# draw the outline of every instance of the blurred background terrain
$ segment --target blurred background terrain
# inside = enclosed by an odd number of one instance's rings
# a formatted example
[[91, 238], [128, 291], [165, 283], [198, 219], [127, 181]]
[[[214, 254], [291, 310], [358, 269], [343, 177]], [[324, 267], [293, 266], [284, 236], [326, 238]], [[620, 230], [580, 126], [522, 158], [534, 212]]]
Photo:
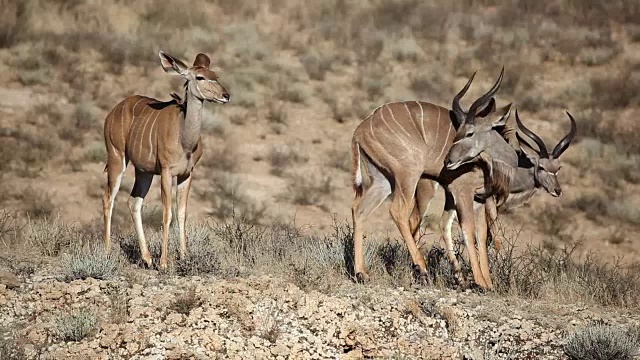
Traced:
[[[553, 248], [581, 239], [584, 250], [597, 250], [608, 256], [638, 256], [640, 220], [640, 120], [640, 3], [628, 0], [608, 1], [465, 0], [460, 2], [403, 0], [377, 1], [334, 0], [306, 3], [290, 0], [251, 1], [51, 0], [2, 1], [0, 27], [0, 207], [33, 219], [58, 217], [68, 223], [102, 226], [101, 196], [106, 182], [102, 125], [107, 112], [127, 95], [142, 94], [168, 101], [170, 92], [182, 92], [180, 80], [163, 74], [156, 53], [161, 49], [191, 64], [197, 52], [205, 52], [233, 97], [229, 105], [206, 104], [203, 140], [206, 151], [196, 170], [189, 215], [192, 222], [228, 217], [234, 210], [261, 224], [284, 218], [309, 226], [312, 233], [325, 231], [333, 218], [350, 220], [351, 191], [349, 145], [353, 130], [364, 117], [381, 104], [398, 100], [424, 100], [447, 106], [474, 70], [479, 72], [468, 99], [488, 89], [504, 64], [507, 76], [498, 94], [499, 105], [514, 101], [524, 122], [553, 147], [570, 126], [564, 110], [572, 111], [578, 122], [579, 136], [563, 156], [560, 176], [564, 194], [559, 200], [541, 192], [528, 206], [502, 217], [503, 224], [523, 229], [519, 238]], [[117, 201], [114, 220], [118, 231], [133, 232], [126, 200], [133, 183], [133, 169], [129, 167]], [[161, 224], [160, 188], [156, 182], [146, 201], [144, 224], [157, 228]], [[399, 237], [384, 205], [369, 222], [368, 231]], [[440, 203], [432, 205], [429, 224], [438, 223]]]
[[[640, 3], [636, 0], [458, 0], [334, 0], [312, 1], [278, 0], [0, 0], [0, 359], [223, 358], [314, 358], [526, 359], [585, 359], [610, 351], [611, 359], [632, 358], [640, 348], [640, 27]], [[479, 71], [465, 102], [489, 89], [504, 64], [507, 73], [498, 95], [498, 107], [512, 101], [524, 122], [552, 148], [569, 130], [568, 109], [578, 121], [578, 136], [562, 157], [562, 196], [556, 199], [541, 191], [527, 206], [500, 216], [506, 251], [490, 252], [494, 291], [461, 291], [443, 254], [437, 225], [442, 209], [442, 193], [430, 208], [426, 231], [430, 271], [436, 280], [434, 286], [420, 286], [413, 281], [410, 259], [384, 204], [367, 222], [365, 252], [373, 282], [364, 286], [354, 283], [350, 208], [352, 201], [350, 143], [354, 128], [379, 105], [398, 100], [423, 100], [447, 107], [473, 71]], [[168, 101], [172, 92], [182, 93], [182, 80], [163, 73], [157, 58], [160, 49], [190, 64], [200, 51], [209, 55], [222, 84], [231, 92], [231, 104], [205, 104], [203, 137], [204, 155], [195, 169], [189, 207], [188, 258], [177, 259], [177, 231], [171, 230], [168, 272], [143, 267], [126, 200], [133, 184], [133, 168], [127, 170], [114, 211], [114, 251], [104, 251], [101, 197], [106, 183], [103, 126], [105, 115], [126, 96], [140, 94]], [[154, 260], [159, 259], [162, 218], [158, 178], [143, 207], [143, 221]]]

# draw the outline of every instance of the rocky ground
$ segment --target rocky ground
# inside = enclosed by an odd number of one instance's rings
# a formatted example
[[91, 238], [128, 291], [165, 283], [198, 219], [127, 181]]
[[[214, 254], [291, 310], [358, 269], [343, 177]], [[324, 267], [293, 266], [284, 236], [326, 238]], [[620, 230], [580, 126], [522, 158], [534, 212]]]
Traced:
[[[356, 285], [346, 281], [329, 293], [305, 290], [289, 282], [270, 276], [256, 276], [244, 278], [182, 277], [159, 274], [155, 271], [134, 269], [113, 280], [86, 279], [63, 283], [55, 266], [50, 264], [27, 276], [16, 277], [4, 270], [0, 287], [0, 327], [17, 329], [16, 340], [24, 349], [26, 358], [51, 359], [355, 359], [372, 358], [415, 359], [564, 359], [562, 348], [568, 334], [592, 322], [627, 326], [640, 324], [640, 315], [573, 304], [563, 304], [499, 297], [495, 295], [430, 288], [393, 288], [370, 285]], [[86, 337], [78, 341], [63, 341], [59, 330], [62, 315], [82, 311], [97, 315], [97, 323]]]

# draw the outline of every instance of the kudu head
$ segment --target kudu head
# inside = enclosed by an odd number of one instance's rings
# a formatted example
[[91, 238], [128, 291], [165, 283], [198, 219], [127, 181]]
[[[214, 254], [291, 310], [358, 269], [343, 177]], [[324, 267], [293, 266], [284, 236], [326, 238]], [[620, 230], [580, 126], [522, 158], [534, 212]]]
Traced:
[[500, 86], [504, 75], [504, 68], [502, 68], [499, 78], [490, 90], [472, 103], [468, 111], [465, 112], [460, 105], [460, 100], [468, 90], [475, 75], [475, 72], [464, 87], [454, 98], [452, 104], [452, 111], [460, 124], [457, 131], [452, 148], [450, 150], [445, 161], [446, 169], [453, 170], [464, 164], [474, 161], [481, 152], [488, 147], [498, 134], [493, 131], [496, 127], [503, 126], [509, 117], [511, 109], [511, 103], [497, 110], [494, 97]]
[[181, 61], [160, 50], [159, 55], [162, 67], [169, 74], [182, 76], [186, 81], [185, 87], [187, 88], [187, 92], [202, 101], [206, 100], [211, 102], [222, 103], [226, 103], [230, 101], [230, 95], [226, 89], [218, 81], [218, 77], [214, 71], [209, 68], [210, 64], [210, 60], [207, 55], [200, 53], [196, 56], [193, 66], [189, 67]]
[[575, 138], [577, 129], [575, 120], [569, 112], [566, 112], [571, 122], [571, 127], [569, 133], [561, 139], [550, 154], [545, 144], [539, 136], [524, 126], [520, 119], [516, 109], [516, 121], [519, 129], [532, 140], [534, 141], [538, 148], [537, 150], [518, 134], [519, 141], [524, 144], [536, 153], [532, 154], [522, 151], [526, 155], [533, 165], [535, 186], [544, 188], [552, 196], [557, 197], [562, 194], [562, 190], [556, 175], [561, 168], [559, 158], [561, 155], [569, 146], [572, 140]]

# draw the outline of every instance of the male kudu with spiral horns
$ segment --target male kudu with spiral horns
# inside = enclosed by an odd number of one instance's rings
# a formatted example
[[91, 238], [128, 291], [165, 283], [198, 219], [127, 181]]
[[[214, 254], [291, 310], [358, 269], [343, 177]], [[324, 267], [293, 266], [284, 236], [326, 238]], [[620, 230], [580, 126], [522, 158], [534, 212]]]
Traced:
[[[390, 213], [408, 247], [416, 272], [421, 278], [428, 279], [426, 263], [416, 244], [419, 226], [435, 191], [434, 180], [453, 194], [473, 272], [475, 282], [484, 287], [488, 287], [480, 269], [474, 243], [475, 227], [473, 204], [475, 189], [483, 184], [460, 180], [454, 181], [462, 177], [466, 179], [478, 178], [464, 174], [480, 171], [471, 163], [454, 170], [446, 170], [444, 160], [459, 133], [477, 141], [480, 147], [492, 146], [507, 154], [512, 154], [512, 165], [517, 166], [517, 154], [494, 129], [504, 124], [510, 113], [511, 105], [495, 110], [493, 98], [500, 86], [504, 72], [503, 68], [497, 81], [489, 91], [474, 101], [467, 112], [463, 110], [460, 101], [469, 88], [475, 75], [471, 77], [461, 91], [454, 97], [451, 110], [430, 103], [417, 101], [388, 103], [375, 109], [355, 130], [352, 141], [353, 177], [355, 196], [352, 208], [354, 231], [354, 272], [357, 279], [362, 281], [368, 278], [364, 261], [363, 240], [363, 222], [387, 197], [392, 196]], [[365, 186], [361, 165], [367, 168], [369, 184]], [[460, 267], [456, 271], [460, 281]], [[448, 254], [450, 259], [455, 258], [455, 254]]]

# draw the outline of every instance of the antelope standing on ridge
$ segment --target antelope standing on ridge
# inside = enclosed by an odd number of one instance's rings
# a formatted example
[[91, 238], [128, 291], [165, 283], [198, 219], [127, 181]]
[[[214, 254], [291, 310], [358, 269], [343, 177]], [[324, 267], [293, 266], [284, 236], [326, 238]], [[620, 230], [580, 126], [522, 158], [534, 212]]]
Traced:
[[107, 153], [107, 164], [105, 168], [108, 178], [106, 190], [103, 197], [106, 248], [111, 249], [111, 218], [115, 199], [120, 186], [121, 179], [130, 160], [135, 168], [135, 181], [128, 204], [131, 212], [140, 246], [142, 258], [149, 267], [153, 264], [143, 230], [141, 214], [142, 205], [151, 185], [154, 175], [161, 175], [161, 194], [163, 209], [163, 234], [160, 267], [164, 269], [167, 265], [168, 232], [171, 219], [171, 199], [172, 178], [177, 177], [177, 206], [181, 257], [186, 257], [186, 238], [185, 227], [188, 197], [192, 179], [192, 171], [202, 155], [203, 151], [200, 139], [202, 123], [202, 110], [205, 101], [223, 104], [230, 100], [230, 96], [226, 89], [219, 83], [216, 73], [210, 69], [210, 58], [204, 54], [198, 54], [191, 67], [160, 50], [159, 55], [162, 67], [169, 74], [182, 76], [186, 81], [184, 102], [175, 95], [173, 101], [163, 102], [148, 97], [137, 95], [128, 97], [115, 106], [105, 119], [104, 134]]
[[[390, 213], [408, 247], [415, 269], [421, 277], [427, 278], [426, 263], [416, 244], [420, 222], [435, 191], [433, 179], [445, 187], [453, 194], [475, 280], [479, 285], [487, 287], [480, 269], [473, 241], [475, 234], [473, 200], [475, 189], [483, 183], [473, 186], [463, 181], [453, 182], [457, 178], [475, 169], [475, 164], [466, 164], [455, 170], [445, 170], [444, 160], [457, 134], [463, 134], [483, 145], [499, 147], [507, 153], [511, 152], [517, 162], [515, 152], [493, 128], [503, 125], [510, 113], [510, 105], [493, 112], [493, 97], [501, 84], [504, 68], [494, 86], [485, 94], [474, 101], [466, 113], [459, 103], [470, 86], [474, 76], [472, 76], [462, 90], [454, 97], [451, 110], [430, 103], [417, 101], [388, 103], [375, 109], [355, 130], [352, 141], [353, 177], [355, 196], [352, 208], [354, 232], [354, 273], [360, 281], [368, 279], [364, 262], [363, 239], [363, 222], [387, 197], [392, 196]], [[361, 165], [366, 165], [370, 186], [365, 186]]]

